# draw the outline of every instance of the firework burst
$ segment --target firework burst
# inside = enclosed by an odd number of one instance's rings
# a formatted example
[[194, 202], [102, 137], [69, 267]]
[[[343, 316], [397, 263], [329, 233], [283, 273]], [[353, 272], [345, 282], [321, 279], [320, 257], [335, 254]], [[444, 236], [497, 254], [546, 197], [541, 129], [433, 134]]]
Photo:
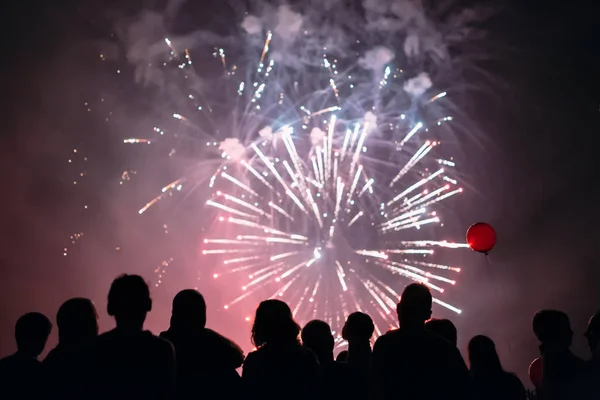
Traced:
[[[458, 313], [462, 311], [441, 299], [446, 287], [454, 285], [460, 268], [443, 264], [431, 257], [437, 249], [461, 249], [468, 245], [429, 237], [429, 225], [441, 224], [441, 205], [462, 191], [456, 177], [454, 159], [444, 156], [443, 141], [453, 117], [444, 113], [448, 93], [435, 90], [428, 72], [407, 72], [397, 65], [392, 50], [376, 46], [356, 57], [340, 56], [322, 46], [318, 53], [303, 51], [302, 68], [291, 69], [282, 52], [272, 53], [276, 34], [256, 28], [256, 21], [247, 16], [244, 29], [255, 37], [264, 34], [261, 48], [247, 47], [235, 57], [242, 67], [228, 59], [225, 48], [214, 48], [213, 57], [224, 73], [209, 96], [205, 87], [199, 90], [190, 50], [165, 37], [166, 64], [176, 65], [186, 90], [185, 111], [172, 114], [173, 119], [204, 144], [190, 173], [164, 186], [159, 194], [138, 211], [142, 214], [172, 192], [207, 185], [213, 193], [198, 212], [215, 211], [214, 222], [203, 239], [201, 254], [215, 266], [211, 277], [239, 287], [239, 294], [221, 305], [224, 310], [269, 297], [278, 297], [288, 302], [299, 321], [322, 318], [339, 331], [349, 313], [358, 310], [370, 313], [376, 320], [377, 336], [396, 323], [395, 309], [402, 287], [412, 280], [427, 285], [434, 293], [434, 303]], [[127, 138], [125, 144], [151, 144], [169, 137], [169, 129], [155, 128], [155, 139]], [[405, 53], [415, 52], [415, 37], [406, 36]]]

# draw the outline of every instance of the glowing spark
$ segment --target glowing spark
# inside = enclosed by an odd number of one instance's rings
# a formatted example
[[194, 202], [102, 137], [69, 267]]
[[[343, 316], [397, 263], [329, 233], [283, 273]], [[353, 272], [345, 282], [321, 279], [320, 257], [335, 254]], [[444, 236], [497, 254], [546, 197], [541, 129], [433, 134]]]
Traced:
[[402, 146], [416, 133], [423, 127], [423, 123], [419, 122], [408, 132], [404, 139], [400, 142], [400, 146]]
[[267, 32], [267, 37], [264, 45], [260, 60], [259, 65], [263, 65], [264, 60], [265, 56], [269, 50], [269, 45], [272, 38], [272, 32], [270, 31]]
[[430, 103], [434, 102], [440, 99], [441, 98], [445, 97], [447, 94], [447, 92], [442, 92], [438, 94], [430, 99], [429, 102]]

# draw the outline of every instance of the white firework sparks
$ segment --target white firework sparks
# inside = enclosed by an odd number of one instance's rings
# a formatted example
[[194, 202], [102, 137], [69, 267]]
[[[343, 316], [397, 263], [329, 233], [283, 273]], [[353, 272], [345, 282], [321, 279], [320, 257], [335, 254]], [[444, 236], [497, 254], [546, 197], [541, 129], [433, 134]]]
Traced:
[[[442, 224], [439, 205], [462, 192], [455, 173], [455, 160], [440, 155], [445, 124], [453, 120], [452, 116], [438, 114], [449, 94], [445, 91], [434, 92], [435, 83], [426, 71], [414, 71], [410, 76], [396, 64], [395, 52], [379, 45], [350, 60], [330, 54], [326, 47], [299, 73], [288, 73], [288, 61], [276, 48], [277, 42], [289, 52], [289, 43], [302, 37], [303, 21], [287, 8], [289, 26], [279, 23], [272, 31], [263, 32], [264, 21], [249, 16], [242, 26], [254, 39], [264, 33], [264, 42], [256, 53], [250, 78], [238, 78], [242, 73], [227, 54], [228, 48], [215, 48], [213, 55], [223, 68], [231, 93], [219, 93], [236, 103], [220, 118], [228, 123], [217, 123], [211, 102], [194, 92], [187, 95], [195, 111], [211, 122], [210, 129], [197, 122], [199, 117], [178, 112], [171, 115], [180, 124], [197, 129], [206, 143], [201, 158], [211, 158], [216, 166], [209, 175], [207, 186], [214, 192], [201, 210], [213, 209], [217, 222], [204, 239], [202, 254], [219, 264], [212, 277], [237, 285], [242, 282], [239, 293], [221, 306], [225, 309], [277, 296], [288, 302], [299, 321], [321, 318], [339, 331], [349, 313], [358, 310], [370, 313], [376, 321], [377, 336], [396, 323], [395, 308], [404, 285], [412, 280], [428, 286], [434, 293], [434, 303], [459, 314], [462, 310], [440, 299], [446, 287], [454, 285], [460, 268], [429, 260], [436, 250], [464, 248], [466, 244], [424, 237], [427, 225]], [[165, 38], [166, 51], [187, 79], [195, 76], [190, 50], [177, 48], [177, 42]], [[202, 179], [185, 176], [163, 187], [161, 193], [138, 211], [141, 215], [157, 202], [188, 184], [194, 189]], [[407, 36], [408, 57], [419, 53], [419, 44], [415, 36]], [[126, 144], [154, 144], [156, 139], [128, 138]], [[167, 129], [154, 128], [162, 141]]]

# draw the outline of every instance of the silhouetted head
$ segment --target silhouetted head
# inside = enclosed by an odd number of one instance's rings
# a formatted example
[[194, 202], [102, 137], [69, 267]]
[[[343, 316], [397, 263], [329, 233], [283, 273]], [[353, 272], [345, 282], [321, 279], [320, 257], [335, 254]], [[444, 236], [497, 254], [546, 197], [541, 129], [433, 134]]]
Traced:
[[41, 313], [33, 312], [25, 314], [18, 319], [15, 329], [15, 337], [17, 344], [17, 348], [19, 352], [28, 356], [36, 358], [41, 354], [46, 344], [47, 340], [52, 328], [52, 325], [49, 319]]
[[446, 340], [452, 344], [456, 347], [457, 345], [457, 330], [454, 324], [450, 320], [446, 319], [431, 319], [425, 323], [425, 329]]
[[585, 333], [585, 337], [586, 337], [593, 356], [596, 358], [600, 357], [600, 311], [590, 318], [587, 329]]
[[302, 330], [301, 335], [302, 341], [304, 346], [312, 351], [317, 357], [320, 363], [332, 362], [333, 360], [334, 339], [330, 327], [326, 322], [319, 320], [312, 320], [306, 324]]
[[118, 326], [127, 326], [131, 327], [142, 328], [144, 322], [147, 314], [152, 309], [152, 302], [150, 296], [148, 286], [141, 276], [123, 274], [115, 279], [112, 284], [109, 292], [107, 310], [109, 315], [115, 317]]
[[468, 353], [471, 371], [473, 374], [486, 375], [496, 374], [502, 372], [502, 367], [498, 356], [496, 350], [494, 342], [488, 336], [478, 335], [471, 339], [468, 345]]
[[291, 343], [298, 342], [298, 336], [300, 332], [300, 327], [294, 320], [290, 309], [288, 305], [280, 300], [271, 299], [261, 302], [256, 311], [254, 322], [252, 329], [252, 342], [257, 348], [267, 343]]
[[59, 343], [64, 344], [74, 344], [92, 339], [98, 335], [98, 315], [94, 305], [91, 300], [84, 298], [72, 298], [63, 303], [59, 309], [57, 315], [57, 322], [59, 333]]
[[573, 333], [570, 326], [570, 322], [568, 316], [563, 312], [555, 310], [542, 310], [535, 315], [532, 322], [533, 330], [536, 336], [542, 345], [546, 347], [561, 348], [567, 349], [571, 346]]
[[343, 350], [345, 351], [341, 351], [336, 358], [336, 362], [345, 363], [347, 363], [349, 358], [349, 351], [347, 350]]
[[204, 298], [201, 293], [193, 289], [187, 289], [181, 291], [174, 297], [172, 305], [171, 328], [178, 329], [187, 329], [195, 331], [204, 329], [206, 325], [206, 312], [207, 308]]
[[349, 342], [362, 342], [369, 341], [374, 331], [374, 325], [371, 317], [367, 314], [360, 312], [355, 312], [350, 314], [347, 319], [342, 330], [342, 337]]
[[412, 327], [423, 327], [425, 321], [431, 318], [432, 296], [429, 289], [425, 285], [418, 283], [414, 283], [407, 286], [403, 291], [400, 302], [398, 303], [397, 310], [401, 328]]

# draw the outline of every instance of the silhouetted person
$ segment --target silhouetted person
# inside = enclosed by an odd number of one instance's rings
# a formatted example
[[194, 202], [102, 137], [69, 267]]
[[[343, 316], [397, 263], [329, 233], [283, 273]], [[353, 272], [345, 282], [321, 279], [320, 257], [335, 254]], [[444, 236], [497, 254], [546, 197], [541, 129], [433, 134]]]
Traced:
[[160, 336], [169, 340], [175, 348], [177, 373], [177, 395], [178, 399], [199, 398], [209, 398], [218, 394], [218, 399], [235, 399], [241, 397], [241, 379], [235, 369], [242, 366], [244, 355], [241, 349], [235, 343], [215, 332], [206, 328], [206, 304], [204, 298], [197, 290], [188, 289], [179, 292], [173, 299], [171, 320], [169, 330], [162, 332]]
[[332, 364], [334, 363], [333, 352], [335, 341], [332, 334], [330, 326], [326, 322], [319, 320], [312, 320], [305, 325], [301, 332], [302, 344], [314, 353], [318, 360], [321, 366]]
[[585, 378], [586, 398], [589, 399], [600, 399], [600, 311], [590, 318], [587, 329], [584, 336], [586, 337], [591, 353], [592, 358], [586, 364]]
[[257, 350], [249, 354], [244, 362], [242, 375], [245, 391], [245, 398], [262, 400], [281, 399], [305, 400], [317, 397], [320, 385], [319, 378], [319, 364], [314, 354], [302, 346], [298, 339], [300, 328], [293, 318], [290, 308], [282, 301], [272, 299], [261, 302], [257, 309], [252, 330], [252, 340]]
[[399, 329], [388, 332], [376, 341], [372, 356], [374, 395], [376, 399], [400, 398], [405, 399], [466, 399], [467, 389], [469, 377], [467, 368], [457, 348], [438, 336], [425, 330], [424, 323], [431, 317], [432, 297], [428, 288], [421, 284], [411, 284], [404, 289], [397, 309], [400, 325]]
[[175, 389], [175, 376], [174, 353], [172, 346], [169, 342], [154, 335], [148, 331], [143, 331], [143, 326], [147, 313], [153, 308], [147, 284], [139, 275], [121, 275], [113, 281], [109, 292], [107, 310], [116, 320], [116, 328], [99, 336], [93, 352], [94, 366], [92, 373], [94, 379], [87, 393], [94, 399], [169, 399], [174, 397]]
[[446, 319], [431, 319], [425, 323], [425, 329], [428, 331], [433, 333], [453, 344], [456, 348], [457, 344], [457, 330], [454, 324], [450, 320]]
[[472, 338], [468, 345], [468, 350], [470, 366], [471, 382], [471, 391], [473, 400], [526, 400], [526, 393], [524, 387], [520, 380], [514, 374], [504, 371], [500, 361], [493, 341], [488, 337], [479, 335]]
[[353, 378], [361, 392], [361, 397], [366, 397], [369, 393], [369, 382], [371, 366], [372, 349], [370, 340], [374, 332], [374, 325], [371, 317], [367, 314], [360, 312], [354, 312], [348, 316], [342, 330], [342, 336], [348, 343], [348, 355], [346, 361], [352, 372]]
[[90, 367], [89, 353], [98, 333], [97, 313], [94, 305], [89, 299], [81, 298], [73, 298], [62, 304], [57, 313], [57, 322], [59, 338], [59, 344], [48, 354], [43, 363], [48, 382], [48, 389], [51, 397], [57, 399], [80, 399], [85, 396], [84, 391], [86, 387], [85, 381], [88, 377], [88, 371]]
[[584, 362], [570, 352], [573, 334], [568, 316], [564, 312], [553, 310], [542, 310], [535, 315], [532, 323], [534, 332], [541, 344], [540, 348], [542, 363], [542, 387], [539, 394], [542, 399], [568, 399], [575, 398], [579, 395], [578, 391], [581, 386], [584, 367]]
[[310, 350], [316, 355], [321, 367], [321, 398], [325, 399], [342, 398], [340, 399], [356, 398], [360, 398], [356, 390], [361, 388], [357, 384], [347, 364], [335, 362], [333, 356], [333, 351], [335, 342], [330, 327], [326, 322], [319, 320], [312, 320], [306, 324], [302, 330], [301, 335], [303, 345]]
[[587, 329], [584, 336], [586, 337], [591, 352], [592, 358], [591, 362], [600, 368], [600, 311], [593, 316], [589, 320]]
[[371, 317], [367, 314], [360, 312], [355, 312], [349, 315], [342, 330], [342, 337], [348, 341], [348, 357], [347, 362], [358, 370], [365, 373], [370, 369], [372, 349], [370, 340], [374, 331], [374, 325]]
[[44, 383], [42, 366], [38, 359], [45, 346], [52, 327], [51, 321], [41, 313], [33, 312], [24, 315], [18, 319], [15, 329], [15, 337], [17, 345], [17, 352], [12, 355], [0, 360], [0, 399], [36, 399], [44, 393], [45, 381]]

